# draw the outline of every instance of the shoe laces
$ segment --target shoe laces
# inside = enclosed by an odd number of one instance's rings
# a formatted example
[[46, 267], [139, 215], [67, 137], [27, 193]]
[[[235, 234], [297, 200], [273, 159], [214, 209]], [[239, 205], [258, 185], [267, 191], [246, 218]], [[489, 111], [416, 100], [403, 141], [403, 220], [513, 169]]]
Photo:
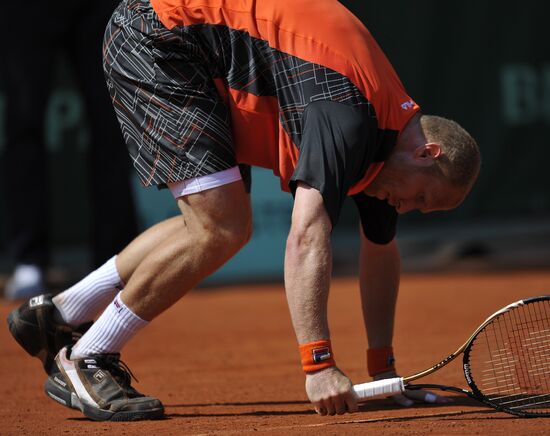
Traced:
[[110, 372], [112, 376], [124, 386], [126, 387], [130, 387], [131, 381], [132, 379], [139, 383], [138, 379], [135, 376], [130, 369], [127, 364], [120, 359], [120, 354], [109, 354], [101, 355], [101, 366]]

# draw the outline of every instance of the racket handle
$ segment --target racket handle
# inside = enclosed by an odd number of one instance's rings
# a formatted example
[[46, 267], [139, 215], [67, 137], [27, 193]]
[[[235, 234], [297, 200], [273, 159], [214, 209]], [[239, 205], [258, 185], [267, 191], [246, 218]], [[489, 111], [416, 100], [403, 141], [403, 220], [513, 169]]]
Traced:
[[400, 393], [404, 391], [404, 387], [403, 378], [399, 377], [395, 377], [356, 385], [353, 386], [353, 389], [359, 398], [360, 401], [378, 397], [385, 397]]

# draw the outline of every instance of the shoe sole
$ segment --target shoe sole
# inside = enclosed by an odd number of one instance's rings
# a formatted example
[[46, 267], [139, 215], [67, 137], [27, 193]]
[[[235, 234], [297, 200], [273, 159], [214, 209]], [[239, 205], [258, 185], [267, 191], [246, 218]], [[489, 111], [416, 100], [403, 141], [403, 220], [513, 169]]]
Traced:
[[97, 408], [83, 403], [78, 399], [77, 395], [62, 387], [48, 378], [45, 384], [44, 389], [47, 395], [53, 400], [66, 407], [79, 410], [87, 417], [95, 421], [126, 421], [149, 420], [164, 418], [164, 409], [163, 407], [139, 411], [125, 411], [113, 412]]
[[82, 411], [82, 405], [76, 394], [72, 393], [68, 390], [51, 381], [49, 377], [44, 385], [44, 389], [46, 393], [50, 398], [66, 407]]
[[142, 411], [128, 411], [112, 412], [99, 409], [95, 407], [82, 404], [82, 413], [87, 417], [95, 421], [127, 421], [150, 420], [160, 419], [164, 417], [164, 408], [149, 409]]

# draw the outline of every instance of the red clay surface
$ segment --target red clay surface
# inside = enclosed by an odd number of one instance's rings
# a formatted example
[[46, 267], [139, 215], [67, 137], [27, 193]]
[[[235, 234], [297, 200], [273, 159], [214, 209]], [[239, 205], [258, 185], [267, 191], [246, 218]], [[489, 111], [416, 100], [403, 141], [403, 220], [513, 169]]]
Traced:
[[[320, 417], [314, 414], [303, 390], [303, 378], [282, 284], [196, 290], [146, 328], [126, 349], [123, 357], [140, 380], [136, 387], [142, 392], [159, 397], [166, 406], [167, 418], [160, 421], [121, 423], [91, 422], [78, 412], [64, 408], [46, 397], [42, 390], [45, 377], [38, 360], [27, 356], [12, 339], [6, 327], [0, 329], [2, 356], [0, 363], [0, 435], [29, 434], [81, 434], [167, 435], [210, 434], [217, 435], [250, 434], [294, 435], [315, 433], [332, 434], [550, 434], [550, 419], [523, 419], [491, 410], [467, 398], [453, 394], [454, 404], [440, 406], [420, 405], [410, 408], [400, 408], [388, 400], [374, 400], [363, 405], [359, 413], [330, 417]], [[550, 273], [537, 271], [491, 274], [410, 275], [403, 277], [397, 317], [395, 347], [399, 371], [404, 374], [421, 370], [455, 350], [489, 314], [512, 301], [529, 296], [550, 293]], [[334, 280], [330, 304], [331, 327], [334, 350], [339, 366], [357, 383], [367, 381], [365, 358], [366, 339], [362, 326], [357, 281], [353, 279]], [[448, 367], [422, 380], [428, 382], [465, 386], [460, 362], [452, 362]], [[15, 304], [2, 302], [0, 306], [0, 314], [4, 319]]]

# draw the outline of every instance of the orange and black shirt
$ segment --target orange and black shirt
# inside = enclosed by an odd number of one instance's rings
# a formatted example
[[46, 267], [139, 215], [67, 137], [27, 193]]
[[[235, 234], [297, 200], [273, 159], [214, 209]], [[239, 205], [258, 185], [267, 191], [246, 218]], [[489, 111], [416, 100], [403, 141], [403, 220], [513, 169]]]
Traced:
[[300, 180], [320, 191], [333, 224], [337, 221], [345, 196], [353, 196], [359, 208], [364, 230], [369, 239], [379, 242], [388, 242], [395, 233], [396, 212], [386, 203], [365, 196], [362, 192], [380, 170], [396, 142], [398, 134], [419, 108], [407, 94], [393, 68], [365, 26], [337, 0], [150, 0], [162, 24], [171, 30], [183, 25], [188, 32], [192, 27], [194, 37], [202, 47], [217, 88], [230, 108], [234, 146], [237, 162], [271, 169], [280, 178], [282, 190], [293, 191]]

